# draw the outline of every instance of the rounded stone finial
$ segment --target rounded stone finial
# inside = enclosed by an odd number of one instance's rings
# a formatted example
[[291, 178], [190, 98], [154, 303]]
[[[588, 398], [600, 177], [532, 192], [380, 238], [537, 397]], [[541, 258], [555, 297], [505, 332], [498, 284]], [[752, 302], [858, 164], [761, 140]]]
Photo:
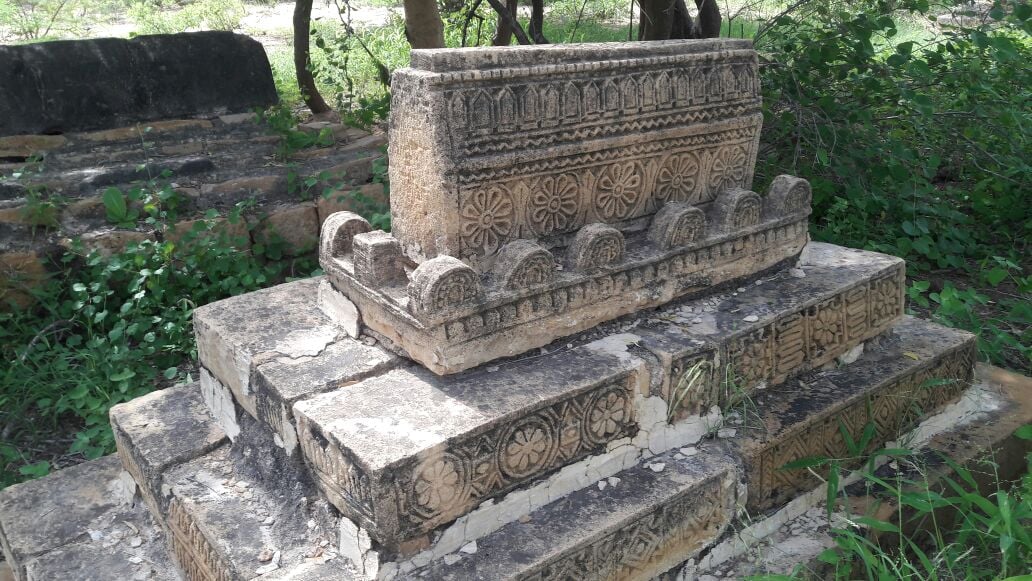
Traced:
[[667, 203], [657, 212], [652, 221], [648, 234], [649, 240], [659, 248], [665, 250], [689, 245], [704, 238], [706, 227], [706, 218], [701, 209], [684, 203]]
[[811, 214], [812, 191], [809, 182], [802, 178], [783, 174], [776, 177], [772, 182], [764, 203], [764, 214], [767, 219], [774, 219], [791, 216], [805, 216]]
[[408, 287], [408, 294], [410, 301], [410, 311], [419, 316], [436, 318], [475, 303], [482, 297], [482, 290], [479, 277], [472, 268], [456, 258], [448, 256], [439, 256], [421, 263], [413, 272]]
[[567, 265], [571, 270], [583, 272], [613, 266], [623, 260], [625, 245], [623, 234], [617, 229], [602, 223], [593, 223], [582, 228], [576, 235], [567, 252]]
[[331, 214], [323, 223], [320, 238], [320, 255], [324, 257], [341, 257], [352, 252], [353, 246], [353, 239], [355, 235], [370, 232], [372, 228], [368, 221], [359, 215], [352, 212], [343, 211]]
[[548, 250], [529, 240], [516, 240], [506, 245], [500, 252], [493, 270], [505, 289], [519, 290], [547, 283], [555, 279], [556, 262], [553, 256]]
[[759, 195], [754, 192], [738, 188], [734, 188], [723, 193], [715, 200], [712, 209], [714, 220], [711, 221], [719, 228], [718, 234], [726, 234], [735, 232], [760, 224], [762, 209], [762, 201]]

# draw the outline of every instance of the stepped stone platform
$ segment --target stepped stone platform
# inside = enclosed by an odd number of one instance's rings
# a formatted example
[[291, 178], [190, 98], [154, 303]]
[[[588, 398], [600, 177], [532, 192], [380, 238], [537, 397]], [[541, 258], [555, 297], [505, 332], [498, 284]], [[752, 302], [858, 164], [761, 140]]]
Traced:
[[[348, 210], [332, 214], [321, 229], [320, 260], [327, 274], [208, 304], [194, 311], [200, 381], [119, 405], [110, 412], [123, 476], [169, 543], [169, 554], [187, 579], [685, 579], [735, 556], [743, 527], [757, 534], [811, 507], [817, 480], [807, 471], [782, 468], [809, 455], [852, 456], [848, 443], [867, 430], [872, 447], [894, 440], [971, 392], [975, 336], [905, 316], [905, 264], [896, 257], [808, 241], [809, 183], [793, 176], [777, 176], [764, 196], [750, 191], [759, 128], [756, 53], [742, 40], [413, 52], [411, 68], [396, 73], [391, 136], [394, 232], [372, 231], [369, 223]], [[23, 577], [33, 556], [20, 523], [33, 493], [46, 493], [44, 480], [0, 493], [0, 538], [17, 575]]]

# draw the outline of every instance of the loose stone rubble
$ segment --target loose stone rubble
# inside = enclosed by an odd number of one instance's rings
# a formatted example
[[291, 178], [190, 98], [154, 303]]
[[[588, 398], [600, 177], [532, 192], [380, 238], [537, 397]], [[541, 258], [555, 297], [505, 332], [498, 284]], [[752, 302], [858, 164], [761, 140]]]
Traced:
[[[764, 196], [750, 191], [759, 125], [755, 54], [745, 41], [717, 41], [422, 51], [395, 78], [392, 117], [393, 233], [379, 232], [350, 211], [327, 217], [319, 245], [326, 274], [202, 306], [194, 312], [201, 380], [115, 407], [110, 414], [125, 475], [170, 543], [170, 553], [188, 579], [688, 579], [730, 571], [745, 538], [789, 543], [776, 532], [817, 505], [819, 483], [809, 471], [781, 468], [807, 456], [851, 457], [842, 427], [857, 434], [872, 425], [871, 446], [889, 443], [911, 430], [929, 437], [952, 424], [933, 413], [970, 405], [975, 337], [904, 315], [904, 261], [881, 254], [808, 241], [809, 185], [802, 179], [780, 175]], [[0, 492], [0, 542], [19, 579], [43, 550], [19, 525], [32, 494], [46, 494], [46, 480]], [[1028, 421], [1032, 405], [1012, 405], [992, 421], [1007, 426]]]

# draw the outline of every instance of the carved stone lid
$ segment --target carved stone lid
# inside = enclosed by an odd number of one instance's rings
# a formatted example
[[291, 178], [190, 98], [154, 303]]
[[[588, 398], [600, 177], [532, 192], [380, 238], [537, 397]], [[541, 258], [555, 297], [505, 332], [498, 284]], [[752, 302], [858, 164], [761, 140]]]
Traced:
[[434, 72], [449, 72], [465, 70], [484, 70], [496, 68], [518, 66], [535, 66], [593, 62], [605, 60], [625, 60], [731, 50], [753, 49], [753, 42], [747, 39], [708, 39], [704, 40], [673, 40], [638, 42], [558, 44], [497, 47], [472, 47], [453, 49], [418, 49], [411, 52], [410, 68]]

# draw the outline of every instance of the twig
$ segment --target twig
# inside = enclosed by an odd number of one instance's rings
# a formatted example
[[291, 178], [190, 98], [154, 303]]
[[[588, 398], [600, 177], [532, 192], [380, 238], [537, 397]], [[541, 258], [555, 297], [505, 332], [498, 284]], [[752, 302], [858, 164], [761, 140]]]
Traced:
[[64, 329], [72, 325], [75, 321], [67, 319], [62, 319], [51, 323], [42, 329], [32, 338], [19, 358], [19, 362], [24, 362], [28, 355], [36, 344], [46, 335], [55, 333]]

